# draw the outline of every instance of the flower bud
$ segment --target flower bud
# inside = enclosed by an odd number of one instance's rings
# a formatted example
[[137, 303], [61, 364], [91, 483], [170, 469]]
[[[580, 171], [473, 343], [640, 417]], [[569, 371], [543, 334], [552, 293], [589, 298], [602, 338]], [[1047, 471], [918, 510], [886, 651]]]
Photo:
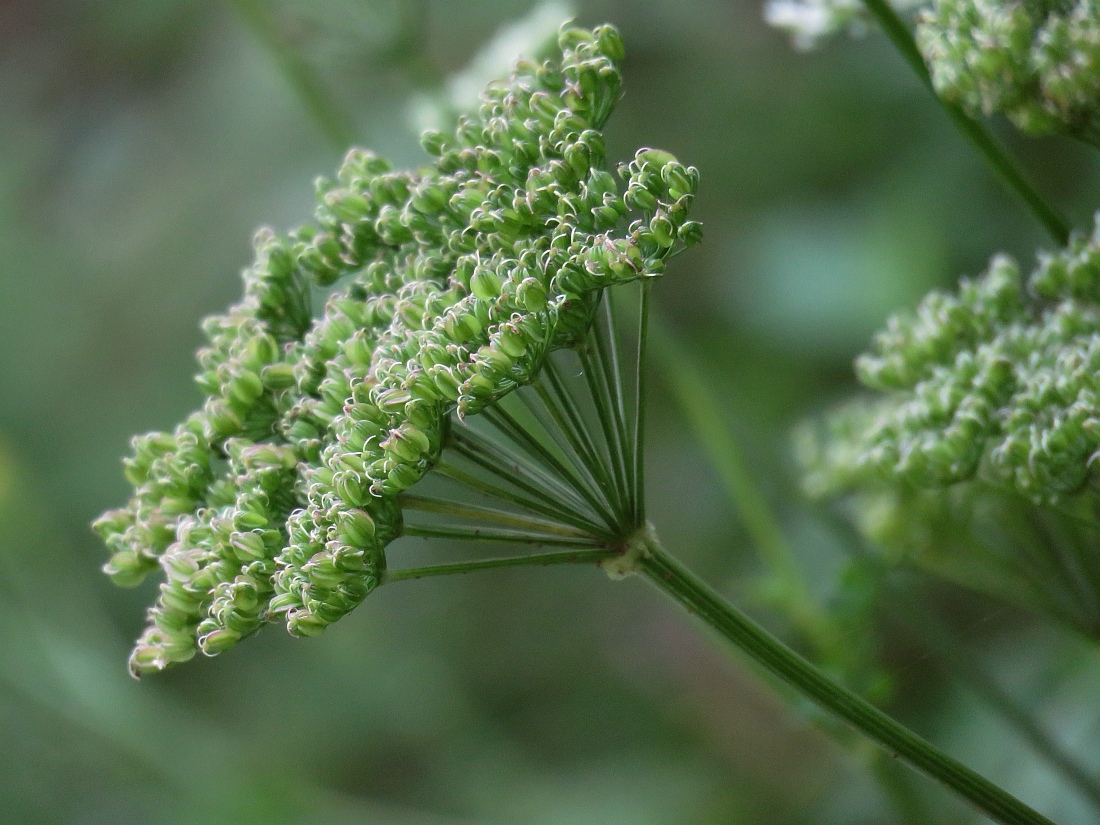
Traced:
[[267, 551], [262, 537], [254, 532], [235, 532], [230, 536], [230, 543], [237, 558], [242, 562], [246, 562], [256, 559], [264, 558]]
[[678, 238], [688, 247], [694, 246], [702, 241], [703, 233], [703, 227], [701, 223], [697, 221], [685, 221], [678, 231]]
[[480, 265], [475, 268], [470, 284], [472, 293], [478, 298], [485, 301], [491, 301], [499, 296], [502, 284], [498, 275], [486, 266]]
[[340, 512], [340, 535], [352, 546], [362, 548], [374, 546], [376, 532], [374, 520], [362, 509], [354, 508]]
[[448, 142], [445, 136], [440, 132], [433, 130], [426, 130], [421, 135], [420, 140], [420, 144], [425, 151], [430, 155], [434, 157], [442, 157], [447, 150], [448, 146]]

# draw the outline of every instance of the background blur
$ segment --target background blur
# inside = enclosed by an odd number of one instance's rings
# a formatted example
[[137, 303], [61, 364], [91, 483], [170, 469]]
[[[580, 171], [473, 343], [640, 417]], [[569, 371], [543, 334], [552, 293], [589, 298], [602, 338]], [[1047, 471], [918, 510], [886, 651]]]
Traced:
[[[595, 569], [516, 570], [384, 587], [321, 638], [300, 642], [274, 626], [230, 653], [137, 684], [124, 664], [154, 586], [119, 591], [98, 570], [107, 556], [87, 524], [128, 497], [119, 462], [133, 433], [173, 427], [200, 398], [191, 380], [201, 318], [236, 299], [256, 226], [290, 227], [310, 217], [313, 177], [335, 171], [343, 133], [404, 165], [422, 163], [415, 126], [499, 27], [530, 15], [532, 2], [81, 0], [0, 1], [0, 706], [0, 821], [16, 823], [319, 823], [581, 825], [974, 822], [977, 818], [930, 784], [883, 761], [778, 694], [767, 682], [639, 580], [613, 583]], [[911, 603], [940, 618], [953, 652], [998, 685], [1091, 770], [1099, 764], [1096, 648], [1031, 616], [911, 572], [892, 577], [893, 597], [842, 574], [850, 545], [800, 498], [788, 443], [792, 426], [855, 390], [850, 363], [889, 314], [1006, 250], [1030, 262], [1043, 232], [992, 178], [885, 41], [873, 34], [800, 55], [763, 23], [757, 0], [575, 4], [579, 24], [615, 23], [626, 39], [625, 98], [608, 127], [609, 157], [626, 160], [640, 144], [664, 147], [703, 172], [696, 214], [706, 224], [706, 243], [679, 259], [655, 291], [661, 315], [703, 375], [821, 605], [844, 619], [845, 674], [901, 718], [1062, 823], [1096, 821], [1095, 814], [988, 707], [974, 681], [912, 631]], [[671, 549], [782, 635], [789, 633], [738, 513], [666, 385], [654, 384], [649, 447], [650, 514]], [[994, 124], [1046, 193], [1081, 226], [1090, 224], [1100, 173], [1095, 157], [1062, 140], [1025, 141]], [[343, 116], [315, 117], [307, 103], [327, 96]]]

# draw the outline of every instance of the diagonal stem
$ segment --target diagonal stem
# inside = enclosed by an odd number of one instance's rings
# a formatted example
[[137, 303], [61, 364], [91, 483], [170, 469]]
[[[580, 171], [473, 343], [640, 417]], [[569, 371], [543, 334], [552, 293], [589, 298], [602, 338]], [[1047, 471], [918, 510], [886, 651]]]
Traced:
[[633, 538], [624, 558], [632, 556], [634, 569], [779, 679], [819, 706], [843, 720], [899, 759], [942, 784], [1002, 825], [1054, 825], [1051, 821], [996, 785], [950, 756], [834, 680], [769, 633], [667, 553], [648, 527]]
[[863, 0], [866, 7], [876, 19], [888, 37], [923, 84], [928, 88], [957, 128], [984, 158], [1005, 186], [1027, 206], [1052, 237], [1063, 247], [1069, 241], [1070, 230], [1067, 221], [1050, 205], [1030, 182], [1020, 167], [996, 140], [984, 125], [969, 116], [959, 105], [943, 99], [935, 91], [928, 68], [908, 27], [886, 0]]
[[[906, 612], [913, 614], [912, 622], [901, 621], [903, 627], [927, 645], [935, 654], [944, 658], [951, 663], [953, 675], [966, 685], [979, 697], [1040, 756], [1062, 775], [1063, 779], [1091, 804], [1096, 810], [1100, 811], [1100, 780], [1077, 761], [1032, 715], [1027, 709], [974, 663], [971, 658], [960, 652], [958, 643], [935, 617], [919, 609], [917, 605], [910, 603]], [[896, 592], [890, 596], [904, 607], [905, 603]]]

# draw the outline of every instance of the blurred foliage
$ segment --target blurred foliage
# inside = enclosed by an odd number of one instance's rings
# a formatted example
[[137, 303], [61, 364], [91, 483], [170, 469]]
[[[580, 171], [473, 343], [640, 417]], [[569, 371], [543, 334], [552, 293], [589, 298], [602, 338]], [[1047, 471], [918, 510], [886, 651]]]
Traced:
[[[514, 571], [382, 588], [349, 619], [307, 644], [270, 631], [237, 652], [139, 684], [126, 676], [125, 657], [150, 593], [117, 591], [98, 570], [106, 554], [86, 525], [127, 496], [118, 461], [132, 433], [169, 427], [196, 404], [191, 378], [200, 318], [235, 300], [255, 227], [296, 225], [310, 212], [312, 177], [333, 172], [340, 156], [245, 6], [259, 7], [276, 35], [339, 106], [355, 139], [402, 165], [422, 162], [415, 138], [416, 100], [436, 99], [498, 27], [528, 15], [532, 2], [402, 2], [273, 0], [265, 3], [15, 1], [0, 5], [0, 500], [0, 568], [8, 618], [0, 627], [0, 818], [17, 823], [741, 823], [879, 823], [904, 821], [854, 751], [838, 746], [678, 613], [635, 582], [613, 585], [593, 569]], [[623, 158], [639, 144], [662, 145], [703, 171], [697, 209], [708, 241], [678, 262], [655, 291], [663, 317], [694, 359], [822, 607], [852, 599], [853, 541], [801, 501], [787, 447], [791, 426], [853, 389], [852, 360], [889, 312], [980, 268], [995, 249], [1031, 261], [1042, 230], [1003, 192], [883, 40], [838, 41], [811, 55], [793, 54], [782, 34], [765, 28], [757, 2], [699, 0], [637, 4], [607, 1], [575, 4], [580, 23], [615, 22], [626, 39], [625, 98], [608, 131], [608, 156]], [[841, 623], [895, 686], [889, 709], [1063, 824], [1096, 818], [913, 630], [909, 605], [936, 612], [954, 635], [955, 652], [995, 679], [1094, 771], [1096, 648], [1027, 614], [909, 572], [873, 579], [855, 620]], [[669, 392], [657, 386], [650, 409], [650, 510], [669, 546], [813, 655], [788, 618], [760, 593], [760, 568], [747, 533]], [[1027, 142], [994, 124], [1046, 193], [1082, 226], [1090, 223], [1100, 167], [1085, 148], [1057, 138]], [[902, 777], [935, 823], [970, 822], [973, 816], [920, 779]], [[408, 538], [409, 563], [447, 550]]]

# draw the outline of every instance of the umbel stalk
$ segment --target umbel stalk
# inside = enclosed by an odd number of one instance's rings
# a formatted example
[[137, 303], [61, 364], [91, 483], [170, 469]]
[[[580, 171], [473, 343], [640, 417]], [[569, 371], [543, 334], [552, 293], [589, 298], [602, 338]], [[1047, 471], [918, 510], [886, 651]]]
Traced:
[[772, 674], [823, 709], [838, 717], [896, 757], [957, 793], [997, 822], [1015, 825], [1052, 825], [1051, 821], [993, 783], [947, 754], [831, 678], [767, 631], [720, 595], [665, 550], [650, 527], [635, 537], [631, 551], [637, 557], [637, 570], [653, 584]]

